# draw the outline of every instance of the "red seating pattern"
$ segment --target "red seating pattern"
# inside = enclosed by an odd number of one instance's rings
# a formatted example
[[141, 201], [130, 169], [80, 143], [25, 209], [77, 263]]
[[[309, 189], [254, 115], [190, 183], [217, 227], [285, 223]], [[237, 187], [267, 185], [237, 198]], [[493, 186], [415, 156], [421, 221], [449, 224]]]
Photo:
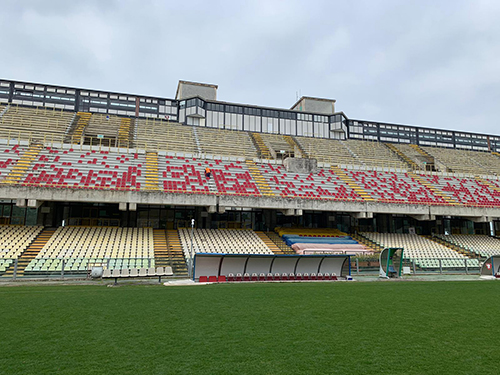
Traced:
[[312, 199], [328, 199], [348, 201], [352, 201], [363, 200], [360, 196], [344, 182], [331, 170], [326, 170], [322, 169], [316, 174], [311, 173], [307, 174], [292, 173], [288, 173], [283, 165], [260, 164], [261, 173], [267, 181], [270, 187], [283, 197], [288, 197]]
[[17, 145], [12, 146], [2, 145], [0, 148], [0, 180], [3, 180], [9, 173], [20, 158], [23, 153], [25, 152], [26, 148], [21, 146]]
[[160, 175], [163, 185], [163, 190], [166, 192], [176, 192], [185, 193], [187, 192], [209, 194], [210, 192], [209, 187], [203, 173], [204, 169], [198, 166], [195, 159], [181, 157], [165, 156], [159, 156], [158, 166]]
[[258, 188], [252, 180], [252, 177], [245, 164], [239, 161], [233, 162], [223, 162], [220, 160], [215, 160], [215, 164], [205, 161], [204, 164], [209, 166], [212, 171], [212, 175], [219, 193], [228, 194], [234, 194], [246, 196], [255, 195], [260, 195]]
[[447, 203], [441, 196], [435, 195], [433, 191], [416, 179], [406, 173], [385, 172], [375, 171], [355, 171], [344, 169], [345, 173], [349, 176], [362, 188], [375, 199], [382, 202], [393, 203], [428, 204], [437, 205], [446, 205]]
[[422, 177], [462, 205], [484, 207], [496, 207], [500, 206], [500, 190], [494, 189], [491, 185], [495, 185], [493, 181], [489, 181], [489, 185], [477, 179], [471, 178], [462, 178], [451, 176], [422, 175]]
[[[226, 195], [231, 194], [250, 196], [261, 195], [255, 183], [253, 182], [252, 177], [245, 164], [239, 161], [205, 160], [199, 160], [195, 158], [165, 156], [160, 158], [159, 169], [161, 178], [163, 178], [163, 190], [166, 192], [186, 192], [206, 194], [217, 193]], [[205, 167], [211, 169], [211, 176], [214, 186], [210, 188], [209, 180], [205, 176]]]
[[25, 178], [23, 184], [28, 185], [92, 189], [131, 190], [140, 190], [141, 184], [142, 169], [145, 162], [145, 155], [111, 153], [107, 151], [80, 151], [72, 149], [60, 150], [47, 147], [40, 152], [35, 161], [32, 170]]
[[199, 282], [244, 282], [282, 281], [319, 281], [317, 280], [336, 281], [340, 279], [334, 274], [324, 273], [326, 274], [318, 273], [319, 274], [311, 273], [312, 274], [304, 273], [305, 274], [297, 273], [298, 274], [290, 273], [291, 274], [283, 273], [275, 273], [274, 275], [271, 273], [266, 274], [262, 273], [258, 275], [256, 273], [250, 274], [247, 273], [243, 274], [239, 273], [235, 275], [231, 273], [226, 276], [199, 276]]
[[[85, 151], [68, 148], [59, 149], [47, 147], [41, 150], [21, 183], [25, 185], [90, 189], [131, 190], [140, 190], [145, 184], [146, 154], [91, 150]], [[434, 193], [437, 189], [461, 205], [484, 207], [500, 207], [500, 183], [495, 179], [486, 180], [470, 178], [448, 177], [437, 175], [421, 175], [418, 179], [407, 173], [400, 172], [356, 171], [344, 169], [343, 172], [376, 200], [391, 203], [404, 203], [434, 205], [448, 205], [450, 200], [443, 199], [442, 194]], [[241, 161], [199, 159], [186, 157], [158, 156], [158, 176], [164, 192], [169, 192], [253, 196], [262, 195], [246, 164]], [[360, 195], [339, 175], [332, 170], [320, 169], [318, 173], [288, 173], [283, 165], [267, 164], [257, 164], [269, 187], [279, 196], [306, 199], [326, 199], [346, 201], [362, 201]], [[16, 145], [10, 146], [0, 144], [0, 181], [8, 174], [20, 159], [29, 147]], [[205, 167], [210, 167], [212, 175], [208, 181], [205, 175]]]

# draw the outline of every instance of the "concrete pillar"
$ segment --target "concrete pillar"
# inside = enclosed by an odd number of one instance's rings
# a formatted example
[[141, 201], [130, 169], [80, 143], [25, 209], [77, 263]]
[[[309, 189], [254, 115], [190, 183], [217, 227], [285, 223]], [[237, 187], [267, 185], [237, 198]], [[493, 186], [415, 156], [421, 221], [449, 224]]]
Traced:
[[21, 207], [26, 207], [26, 199], [21, 198], [17, 198], [19, 199], [16, 199], [16, 206]]
[[27, 204], [28, 207], [32, 208], [36, 208], [38, 209], [43, 203], [44, 202], [39, 200], [33, 199], [28, 199]]

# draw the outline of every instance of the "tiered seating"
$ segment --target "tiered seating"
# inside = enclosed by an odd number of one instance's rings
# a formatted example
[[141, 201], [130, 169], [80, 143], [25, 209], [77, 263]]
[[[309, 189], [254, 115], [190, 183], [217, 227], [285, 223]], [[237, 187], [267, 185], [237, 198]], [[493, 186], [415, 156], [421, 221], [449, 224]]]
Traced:
[[500, 240], [496, 238], [485, 235], [438, 235], [437, 237], [473, 252], [483, 257], [488, 257], [492, 255], [500, 255]]
[[489, 175], [500, 175], [500, 158], [488, 152], [468, 151], [469, 156], [474, 160], [480, 165], [481, 165], [482, 169], [486, 170]]
[[443, 198], [437, 195], [430, 189], [406, 173], [385, 172], [375, 171], [361, 171], [345, 170], [345, 173], [349, 176], [362, 188], [375, 199], [383, 202], [392, 203], [399, 203], [443, 205], [448, 203]]
[[291, 247], [297, 254], [361, 254], [372, 253], [372, 250], [352, 238], [345, 233], [335, 229], [318, 229], [296, 228], [276, 228], [287, 245]]
[[305, 137], [294, 137], [310, 158], [315, 158], [320, 162], [329, 163], [333, 165], [361, 165], [360, 161], [355, 158], [349, 151], [344, 144], [337, 140], [333, 140]]
[[[195, 229], [193, 237], [193, 251], [196, 253], [217, 253], [240, 254], [274, 254], [271, 250], [257, 235], [254, 231], [250, 230], [224, 229], [215, 230], [209, 229]], [[179, 234], [186, 259], [190, 256], [191, 240], [191, 229], [180, 229]]]
[[251, 159], [257, 157], [257, 151], [254, 146], [248, 132], [226, 130], [205, 128], [196, 128], [196, 133], [198, 137], [200, 148], [203, 153], [214, 155], [234, 155]]
[[69, 112], [56, 109], [48, 109], [41, 107], [32, 108], [16, 106], [11, 106], [0, 119], [0, 137], [5, 138], [9, 137], [13, 138], [17, 138], [19, 131], [24, 134], [23, 139], [27, 139], [27, 135], [31, 135], [31, 139], [53, 141], [61, 141], [71, 121], [75, 114], [73, 112]]
[[423, 155], [418, 152], [415, 148], [408, 144], [394, 144], [394, 146], [398, 149], [411, 160], [423, 169], [425, 169], [424, 165], [423, 164], [424, 159]]
[[84, 151], [76, 150], [68, 146], [62, 149], [48, 147], [42, 150], [37, 157], [30, 172], [26, 176], [23, 184], [40, 186], [94, 189], [131, 190], [140, 190], [145, 184], [145, 177], [143, 171], [145, 167], [145, 154], [122, 154], [117, 152], [92, 150]]
[[[158, 165], [160, 177], [163, 181], [163, 190], [166, 192], [177, 192], [198, 193], [207, 194], [212, 193], [246, 195], [260, 195], [259, 191], [251, 176], [245, 163], [241, 161], [206, 160], [202, 159], [168, 156], [160, 155]], [[205, 167], [210, 168], [212, 176], [210, 180], [205, 179]]]
[[404, 248], [404, 258], [414, 260], [417, 266], [424, 268], [439, 268], [439, 259], [441, 259], [442, 267], [444, 268], [465, 267], [465, 258], [469, 267], [479, 267], [478, 259], [470, 259], [459, 253], [445, 246], [424, 237], [414, 234], [378, 233], [368, 232], [360, 233], [382, 247], [389, 248]]
[[379, 142], [375, 142], [355, 140], [348, 140], [344, 142], [348, 148], [354, 153], [362, 164], [368, 166], [372, 166], [392, 168], [407, 169], [407, 165], [402, 161], [384, 144]]
[[451, 176], [428, 175], [422, 174], [420, 178], [424, 179], [435, 186], [445, 194], [462, 204], [468, 206], [479, 206], [481, 207], [500, 206], [500, 190], [493, 189], [491, 186], [475, 178], [462, 178]]
[[289, 144], [285, 139], [283, 135], [277, 135], [273, 134], [261, 133], [260, 135], [262, 139], [265, 144], [275, 155], [280, 154], [283, 150], [285, 155], [294, 155], [294, 147]]
[[0, 181], [4, 180], [5, 178], [11, 171], [23, 154], [27, 149], [27, 146], [20, 146], [17, 144], [12, 145], [0, 144]]
[[12, 226], [0, 225], [0, 259], [3, 259], [3, 264], [10, 263], [9, 260], [16, 259], [23, 253], [34, 240], [44, 227], [38, 226]]
[[297, 235], [305, 237], [336, 237], [347, 236], [348, 234], [339, 230], [336, 228], [299, 228], [295, 227], [291, 228], [285, 227], [276, 227], [275, 230], [280, 236], [289, 235]]
[[474, 157], [478, 152], [454, 149], [449, 149], [433, 147], [423, 147], [421, 148], [434, 157], [437, 168], [441, 162], [443, 164], [453, 172], [460, 173], [464, 173], [473, 175], [484, 174], [488, 174], [488, 170], [484, 168], [478, 163], [475, 161]]
[[30, 272], [35, 273], [40, 272], [61, 271], [64, 259], [65, 268], [68, 272], [75, 271], [87, 271], [90, 263], [98, 262], [109, 263], [109, 269], [140, 268], [154, 267], [153, 229], [149, 228], [122, 228], [100, 227], [59, 227], [55, 233], [38, 254], [29, 264], [25, 270], [25, 274]]
[[199, 153], [194, 136], [193, 130], [193, 126], [186, 126], [161, 120], [160, 119], [139, 119], [136, 128], [136, 146], [141, 149], [171, 151], [194, 154]]
[[98, 114], [94, 113], [90, 118], [89, 124], [85, 129], [84, 133], [86, 137], [96, 137], [101, 134], [105, 138], [112, 139], [116, 139], [118, 135], [118, 131], [120, 127], [121, 122], [121, 118], [117, 116], [108, 115], [102, 114]]
[[257, 164], [261, 172], [271, 189], [283, 197], [305, 198], [312, 199], [354, 200], [362, 200], [358, 194], [346, 184], [331, 170], [320, 169], [317, 174], [312, 174], [288, 173], [283, 165], [262, 164]]

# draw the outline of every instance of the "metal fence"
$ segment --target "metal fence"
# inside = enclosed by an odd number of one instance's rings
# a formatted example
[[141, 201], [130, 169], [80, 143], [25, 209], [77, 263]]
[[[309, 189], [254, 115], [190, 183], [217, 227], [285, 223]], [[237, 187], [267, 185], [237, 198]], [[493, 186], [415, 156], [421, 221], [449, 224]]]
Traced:
[[[405, 258], [403, 261], [403, 266], [407, 274], [414, 275], [437, 274], [475, 274], [479, 275], [481, 262], [477, 259], [473, 259], [465, 258], [461, 259], [453, 258], [437, 258], [411, 259]], [[378, 275], [380, 266], [379, 260], [365, 260], [357, 258], [351, 258], [351, 273], [354, 275]]]
[[156, 267], [156, 263], [162, 262], [171, 266], [168, 259], [138, 258], [36, 258], [32, 260], [27, 264], [23, 263], [20, 259], [12, 259], [4, 258], [0, 260], [0, 280], [15, 280], [21, 278], [45, 279], [46, 278], [84, 278], [89, 277], [93, 268], [99, 267], [103, 270], [108, 269], [112, 270], [114, 269], [149, 268]]

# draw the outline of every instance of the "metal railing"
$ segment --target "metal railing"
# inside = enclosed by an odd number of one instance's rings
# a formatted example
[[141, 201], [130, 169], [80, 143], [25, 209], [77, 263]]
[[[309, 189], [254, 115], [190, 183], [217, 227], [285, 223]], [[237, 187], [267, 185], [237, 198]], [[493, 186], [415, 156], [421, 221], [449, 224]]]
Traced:
[[91, 272], [94, 267], [101, 267], [104, 269], [111, 269], [151, 268], [156, 266], [156, 263], [169, 262], [169, 258], [111, 258], [107, 257], [101, 258], [72, 258], [66, 257], [64, 258], [36, 258], [32, 260], [26, 265], [21, 266], [20, 259], [0, 259], [0, 280], [32, 279], [61, 278], [89, 278]]
[[[481, 266], [480, 262], [476, 259], [462, 258], [464, 259], [450, 258], [433, 258], [411, 259], [405, 258], [403, 261], [403, 265], [409, 273], [411, 275], [430, 275], [463, 274], [467, 275], [471, 274], [475, 274], [479, 275], [480, 266]], [[378, 274], [380, 266], [379, 260], [367, 260], [360, 258], [351, 258], [351, 271], [353, 275], [373, 275]]]

